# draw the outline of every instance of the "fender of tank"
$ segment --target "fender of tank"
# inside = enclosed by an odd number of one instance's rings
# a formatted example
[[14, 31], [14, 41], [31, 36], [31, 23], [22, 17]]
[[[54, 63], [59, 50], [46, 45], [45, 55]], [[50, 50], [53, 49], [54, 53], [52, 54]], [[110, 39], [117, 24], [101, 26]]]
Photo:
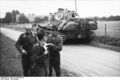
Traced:
[[68, 30], [72, 31], [76, 30], [79, 24], [75, 22], [68, 22], [63, 25], [61, 22], [62, 25], [60, 25], [60, 29], [58, 30], [63, 30], [68, 31], [66, 30], [70, 31]]
[[[79, 28], [81, 23], [72, 21], [66, 22], [68, 21], [65, 21], [61, 23], [60, 22], [59, 26], [57, 26], [59, 30], [63, 30], [67, 31], [71, 30], [69, 31], [73, 30], [73, 31], [77, 29], [78, 29], [78, 26]], [[87, 29], [88, 30], [96, 30], [97, 28], [97, 23], [94, 21], [89, 21], [88, 24], [87, 22], [85, 26], [84, 24], [80, 26], [83, 28], [83, 27], [88, 26], [86, 27]]]

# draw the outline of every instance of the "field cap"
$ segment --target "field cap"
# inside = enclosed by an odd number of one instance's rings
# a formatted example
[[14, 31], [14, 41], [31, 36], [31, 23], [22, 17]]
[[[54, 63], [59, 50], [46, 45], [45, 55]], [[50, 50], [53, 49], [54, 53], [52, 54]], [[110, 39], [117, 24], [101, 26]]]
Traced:
[[26, 26], [25, 24], [25, 29], [27, 30], [31, 30], [32, 29], [32, 25], [31, 24], [27, 24]]

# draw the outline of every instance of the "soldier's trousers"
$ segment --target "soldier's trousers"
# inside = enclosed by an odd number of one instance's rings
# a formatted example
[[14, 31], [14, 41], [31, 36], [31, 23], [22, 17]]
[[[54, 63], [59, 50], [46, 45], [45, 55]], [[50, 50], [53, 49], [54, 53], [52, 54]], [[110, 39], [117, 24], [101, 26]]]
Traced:
[[[60, 76], [61, 72], [60, 67], [60, 56], [59, 52], [57, 53], [51, 53], [49, 54], [54, 54], [52, 55], [50, 55], [49, 64], [49, 76], [52, 76], [52, 68], [54, 68], [56, 75], [56, 76]], [[55, 54], [57, 54], [57, 55], [53, 55]]]
[[24, 76], [29, 76], [30, 66], [31, 66], [30, 61], [30, 56], [28, 55], [22, 55], [22, 60], [23, 72]]

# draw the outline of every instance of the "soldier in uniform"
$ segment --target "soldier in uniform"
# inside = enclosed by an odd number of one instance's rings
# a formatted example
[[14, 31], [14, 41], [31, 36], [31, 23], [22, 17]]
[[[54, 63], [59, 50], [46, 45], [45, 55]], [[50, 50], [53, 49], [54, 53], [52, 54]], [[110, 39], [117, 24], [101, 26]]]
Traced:
[[19, 39], [17, 40], [16, 45], [15, 45], [18, 50], [22, 55], [22, 63], [24, 76], [29, 76], [30, 67], [31, 65], [30, 60], [31, 52], [33, 51], [31, 51], [33, 47], [33, 46], [37, 41], [37, 37], [32, 33], [31, 28], [32, 30], [32, 25], [26, 25], [25, 28], [26, 32], [20, 35]]
[[41, 30], [37, 33], [38, 41], [37, 42], [34, 46], [32, 50], [33, 51], [32, 54], [31, 61], [32, 59], [31, 72], [31, 76], [48, 76], [48, 66], [49, 68], [48, 63], [49, 65], [48, 60], [48, 53], [45, 51], [48, 49], [45, 49], [46, 45], [45, 47], [44, 35], [45, 37], [45, 32], [42, 30]]
[[56, 76], [60, 76], [61, 72], [60, 67], [60, 51], [62, 50], [63, 42], [63, 41], [62, 37], [58, 34], [58, 28], [55, 26], [53, 26], [53, 30], [52, 35], [48, 36], [47, 43], [49, 43], [48, 47], [49, 55], [49, 76], [52, 76], [52, 69], [53, 67], [56, 73]]

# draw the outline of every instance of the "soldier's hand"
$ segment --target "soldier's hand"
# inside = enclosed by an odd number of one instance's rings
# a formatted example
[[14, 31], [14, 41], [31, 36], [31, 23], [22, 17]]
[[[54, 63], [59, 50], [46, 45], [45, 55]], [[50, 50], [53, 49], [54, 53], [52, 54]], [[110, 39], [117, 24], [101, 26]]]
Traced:
[[50, 43], [49, 44], [50, 46], [54, 46], [54, 44]]
[[24, 50], [22, 50], [22, 54], [24, 55], [28, 53]]
[[53, 49], [55, 45], [51, 43], [49, 43], [48, 47], [47, 45], [48, 49], [49, 50], [53, 50]]
[[33, 47], [39, 46], [39, 43], [35, 43]]

